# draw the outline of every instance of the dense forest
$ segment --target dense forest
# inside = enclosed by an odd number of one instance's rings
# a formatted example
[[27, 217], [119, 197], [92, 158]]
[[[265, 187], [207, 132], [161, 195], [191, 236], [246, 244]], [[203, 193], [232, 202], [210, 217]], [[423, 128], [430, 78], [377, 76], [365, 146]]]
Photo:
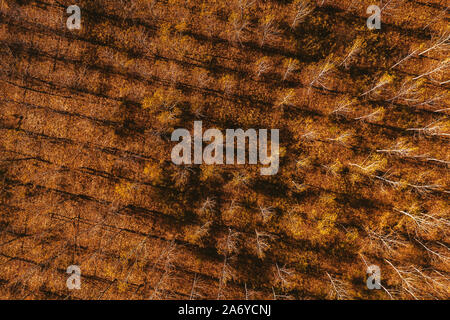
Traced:
[[[450, 33], [448, 0], [81, 0], [74, 3], [64, 0], [0, 0], [0, 299], [450, 299], [450, 167], [449, 70]], [[177, 165], [171, 161], [171, 133], [178, 128], [193, 129], [194, 121], [202, 121], [204, 128], [280, 129], [279, 169], [276, 175], [260, 175], [261, 164]], [[81, 10], [81, 29], [67, 29], [67, 7], [76, 4]], [[381, 290], [367, 288], [368, 266], [377, 265], [381, 273]], [[367, 7], [376, 4], [381, 10], [381, 29], [369, 29]], [[68, 266], [80, 266], [81, 289], [67, 289]]]

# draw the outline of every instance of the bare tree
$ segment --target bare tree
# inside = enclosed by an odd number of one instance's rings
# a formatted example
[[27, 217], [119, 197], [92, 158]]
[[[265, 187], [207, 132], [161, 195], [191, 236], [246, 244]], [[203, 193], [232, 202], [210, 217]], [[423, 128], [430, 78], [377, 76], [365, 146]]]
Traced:
[[219, 286], [218, 290], [217, 299], [223, 299], [224, 295], [223, 291], [227, 281], [233, 277], [233, 272], [230, 263], [238, 252], [239, 250], [238, 245], [238, 241], [239, 233], [234, 231], [230, 227], [228, 234], [226, 238], [224, 249], [224, 259], [223, 263], [220, 277], [219, 282]]
[[375, 151], [381, 153], [386, 153], [394, 155], [401, 157], [408, 157], [412, 155], [412, 153], [416, 151], [416, 148], [414, 147], [409, 146], [409, 143], [405, 140], [400, 140], [397, 142], [391, 147], [387, 149], [379, 149]]
[[407, 78], [402, 84], [400, 88], [396, 94], [391, 98], [386, 100], [386, 101], [391, 102], [399, 101], [400, 100], [406, 104], [415, 103], [419, 101], [419, 98], [423, 95], [420, 91], [422, 84], [423, 86], [423, 81], [417, 80], [419, 81], [411, 81]]
[[385, 113], [385, 109], [381, 107], [380, 107], [369, 113], [362, 116], [360, 116], [353, 119], [358, 120], [362, 122], [374, 122], [382, 120], [383, 117]]
[[271, 207], [265, 207], [259, 206], [260, 212], [261, 215], [264, 223], [268, 222], [272, 217], [273, 215], [273, 208]]
[[283, 74], [283, 81], [287, 79], [289, 75], [296, 71], [298, 68], [299, 63], [298, 60], [290, 58], [289, 58], [284, 61], [285, 72]]
[[412, 45], [409, 50], [407, 55], [392, 66], [390, 69], [392, 69], [396, 67], [406, 61], [413, 57], [417, 57], [422, 47], [423, 46], [416, 46]]
[[450, 29], [446, 28], [448, 29], [444, 30], [441, 34], [435, 35], [434, 36], [430, 44], [426, 50], [421, 51], [418, 55], [420, 56], [432, 51], [444, 52], [445, 53], [449, 51], [450, 49]]
[[450, 133], [446, 132], [446, 131], [450, 126], [449, 121], [444, 119], [442, 119], [433, 122], [424, 127], [420, 128], [410, 128], [405, 130], [410, 131], [414, 131], [424, 135], [442, 137], [450, 137]]
[[412, 208], [408, 211], [404, 210], [401, 210], [394, 208], [394, 211], [400, 213], [409, 219], [413, 222], [413, 228], [417, 234], [425, 234], [435, 232], [433, 231], [438, 231], [446, 233], [450, 225], [450, 220], [445, 218], [425, 213], [421, 210], [416, 208]]
[[441, 85], [446, 83], [447, 81], [436, 80], [438, 79], [438, 78], [446, 75], [447, 71], [450, 67], [450, 58], [447, 58], [447, 59], [440, 61], [434, 66], [429, 70], [413, 78], [413, 80], [417, 80], [426, 77], [430, 80], [438, 83]]
[[242, 47], [243, 45], [243, 36], [249, 24], [248, 20], [242, 15], [233, 14], [230, 18], [233, 36], [233, 40], [237, 41]]
[[277, 262], [275, 265], [275, 277], [276, 283], [278, 283], [283, 289], [287, 288], [291, 284], [292, 278], [294, 274], [294, 270], [292, 269], [287, 268], [286, 265], [280, 267]]
[[343, 146], [348, 147], [350, 146], [349, 143], [351, 140], [353, 136], [352, 132], [351, 131], [347, 131], [334, 138], [327, 138], [327, 140], [338, 143], [339, 144]]
[[261, 34], [259, 43], [261, 47], [268, 41], [272, 39], [275, 35], [279, 34], [279, 30], [277, 29], [275, 21], [275, 17], [272, 15], [265, 15], [260, 21], [260, 26]]
[[153, 265], [153, 270], [159, 264], [161, 263], [162, 273], [153, 289], [153, 292], [150, 297], [151, 300], [156, 299], [164, 299], [169, 281], [174, 277], [172, 275], [175, 267], [173, 262], [176, 258], [177, 254], [176, 249], [176, 244], [173, 239], [167, 246], [167, 247], [163, 249], [160, 255]]
[[434, 270], [429, 271], [421, 270], [417, 267], [411, 265], [410, 267], [397, 266], [386, 258], [385, 260], [394, 270], [400, 280], [400, 290], [408, 296], [417, 300], [422, 299], [442, 299], [448, 295], [449, 278]]
[[357, 38], [353, 43], [351, 48], [349, 52], [340, 64], [340, 66], [344, 66], [347, 69], [352, 60], [354, 60], [355, 56], [359, 53], [360, 53], [363, 47], [364, 43], [363, 39], [361, 38]]
[[348, 291], [349, 291], [349, 285], [343, 281], [333, 277], [327, 272], [326, 273], [330, 281], [331, 285], [330, 295], [336, 299], [339, 300], [347, 300], [351, 298], [351, 297]]
[[194, 277], [190, 293], [189, 300], [203, 299], [202, 298], [204, 297], [196, 290], [203, 287], [201, 281], [200, 282], [197, 272]]
[[328, 114], [332, 115], [345, 117], [348, 113], [352, 112], [352, 108], [349, 107], [353, 105], [358, 101], [356, 99], [352, 99], [349, 97], [344, 97], [344, 98], [340, 100], [334, 109]]
[[256, 62], [256, 77], [258, 78], [263, 74], [269, 71], [270, 67], [269, 59], [267, 57], [263, 57]]
[[370, 95], [369, 96], [369, 97], [374, 94], [377, 94], [378, 96], [377, 91], [378, 91], [388, 84], [389, 84], [393, 81], [393, 77], [387, 74], [384, 74], [375, 84], [374, 86], [367, 91], [361, 94], [360, 96]]
[[269, 240], [273, 239], [273, 236], [267, 233], [263, 232], [259, 232], [255, 229], [256, 239], [256, 247], [257, 253], [259, 258], [262, 259], [265, 257], [265, 253], [270, 247], [270, 246], [268, 242]]
[[329, 88], [326, 82], [327, 82], [328, 77], [330, 76], [333, 71], [335, 67], [335, 64], [331, 61], [333, 60], [333, 56], [331, 54], [328, 58], [321, 63], [313, 70], [311, 80], [309, 83], [309, 87], [308, 94], [309, 92], [313, 86], [318, 86], [323, 88], [327, 90], [329, 90]]
[[407, 242], [403, 240], [401, 240], [399, 236], [395, 231], [390, 231], [392, 232], [388, 233], [377, 232], [370, 229], [366, 229], [370, 241], [381, 245], [381, 247], [385, 249], [385, 251], [389, 253], [389, 254], [393, 254], [398, 248], [407, 246]]
[[291, 29], [295, 29], [299, 23], [303, 21], [314, 9], [314, 5], [308, 0], [297, 0], [293, 2], [292, 7], [293, 5], [294, 16], [293, 20], [291, 24]]

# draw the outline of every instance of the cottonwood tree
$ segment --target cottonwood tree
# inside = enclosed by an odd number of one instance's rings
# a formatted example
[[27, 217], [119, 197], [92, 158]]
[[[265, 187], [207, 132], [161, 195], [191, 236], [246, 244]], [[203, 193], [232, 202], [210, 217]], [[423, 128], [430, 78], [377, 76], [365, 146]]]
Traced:
[[289, 288], [292, 282], [292, 279], [294, 275], [294, 270], [286, 267], [286, 265], [280, 266], [276, 262], [274, 271], [275, 279], [275, 283], [279, 285], [282, 289], [286, 289]]
[[350, 286], [345, 282], [339, 279], [332, 277], [327, 271], [326, 273], [331, 283], [330, 296], [335, 299], [340, 300], [347, 300], [351, 298], [350, 294], [349, 293]]
[[448, 58], [438, 62], [438, 63], [429, 70], [413, 78], [413, 80], [417, 80], [422, 78], [425, 77], [431, 81], [440, 84], [438, 85], [442, 85], [448, 82], [448, 80], [442, 81], [444, 79], [443, 77], [447, 76], [448, 72], [448, 70], [450, 67], [450, 58]]
[[225, 240], [224, 246], [221, 250], [224, 256], [224, 260], [222, 266], [221, 273], [219, 279], [219, 286], [218, 290], [217, 299], [224, 299], [224, 294], [223, 292], [226, 284], [229, 280], [233, 278], [233, 271], [231, 265], [230, 267], [230, 262], [234, 259], [236, 255], [239, 251], [239, 244], [238, 240], [239, 236], [239, 233], [234, 231], [229, 227], [229, 231]]
[[313, 3], [309, 0], [296, 0], [292, 3], [291, 8], [292, 13], [293, 11], [293, 17], [292, 22], [290, 25], [291, 29], [295, 29], [298, 25], [299, 23], [303, 22], [308, 15], [313, 12], [314, 8], [314, 7]]
[[429, 44], [428, 48], [418, 53], [419, 57], [431, 51], [436, 51], [440, 53], [447, 53], [450, 49], [450, 30], [448, 27], [439, 34], [435, 34]]
[[448, 295], [448, 287], [450, 283], [449, 278], [441, 274], [440, 272], [433, 270], [427, 272], [415, 266], [411, 265], [407, 267], [403, 266], [399, 266], [386, 259], [384, 259], [392, 268], [400, 279], [400, 288], [402, 293], [417, 300], [422, 299], [442, 299]]
[[255, 64], [255, 73], [257, 78], [259, 78], [262, 74], [267, 73], [270, 69], [270, 61], [267, 57], [263, 57], [263, 58], [257, 60], [257, 61]]
[[312, 87], [314, 86], [324, 88], [322, 89], [330, 90], [327, 83], [330, 77], [334, 70], [335, 66], [332, 54], [326, 59], [320, 63], [313, 69], [311, 73], [310, 78], [308, 85], [309, 86], [308, 93], [309, 94]]
[[420, 45], [412, 44], [410, 47], [408, 52], [406, 56], [394, 64], [390, 69], [392, 69], [396, 67], [413, 57], [418, 57], [418, 56], [420, 52], [423, 48], [423, 45]]
[[411, 227], [415, 231], [417, 235], [426, 234], [430, 234], [434, 232], [446, 232], [450, 226], [450, 220], [444, 217], [437, 216], [432, 214], [425, 213], [422, 209], [415, 206], [413, 206], [408, 210], [402, 210], [394, 208], [394, 212], [395, 211], [401, 214], [410, 220], [412, 223]]
[[340, 64], [339, 66], [344, 66], [347, 70], [350, 64], [356, 57], [361, 51], [364, 47], [364, 41], [362, 38], [358, 37], [353, 43], [351, 47], [349, 52]]
[[299, 63], [297, 59], [290, 58], [283, 60], [283, 65], [285, 69], [285, 70], [282, 77], [283, 81], [288, 80], [286, 79], [290, 76], [289, 75], [298, 70], [299, 64]]
[[411, 146], [410, 142], [404, 139], [401, 139], [398, 141], [389, 148], [385, 149], [377, 149], [376, 152], [383, 153], [385, 153], [398, 156], [399, 157], [407, 157], [412, 156], [412, 155], [415, 151], [416, 153], [417, 147], [413, 146]]
[[418, 102], [423, 93], [422, 87], [425, 81], [421, 80], [416, 80], [416, 81], [409, 79], [405, 79], [400, 88], [395, 94], [392, 98], [386, 99], [387, 102], [392, 102], [401, 101], [404, 103], [409, 105]]
[[431, 123], [424, 127], [418, 128], [409, 128], [405, 130], [409, 131], [413, 131], [423, 135], [441, 137], [450, 137], [450, 132], [449, 134], [450, 126], [450, 121], [445, 119], [441, 119]]
[[245, 31], [246, 31], [248, 26], [249, 26], [249, 23], [246, 17], [242, 15], [236, 13], [232, 13], [229, 18], [229, 22], [231, 26], [231, 37], [232, 41], [238, 42], [242, 47], [244, 43], [242, 43]]
[[333, 115], [339, 117], [345, 117], [345, 116], [353, 111], [351, 107], [357, 103], [357, 99], [352, 98], [348, 96], [346, 96], [339, 100], [335, 108], [328, 114]]
[[356, 120], [363, 122], [374, 122], [381, 121], [383, 118], [385, 114], [385, 109], [382, 107], [380, 107], [367, 114], [354, 118]]
[[255, 229], [256, 239], [256, 248], [257, 254], [260, 259], [264, 259], [266, 251], [270, 248], [269, 241], [273, 239], [273, 236], [267, 233], [263, 232], [259, 232]]
[[386, 73], [368, 90], [360, 95], [360, 96], [364, 96], [368, 95], [370, 97], [378, 97], [381, 93], [381, 89], [382, 89], [393, 81], [393, 77], [390, 75]]
[[267, 41], [270, 41], [275, 35], [279, 34], [279, 31], [276, 26], [275, 20], [275, 16], [271, 14], [267, 14], [260, 19], [260, 24], [259, 28], [261, 33], [259, 43], [261, 48]]

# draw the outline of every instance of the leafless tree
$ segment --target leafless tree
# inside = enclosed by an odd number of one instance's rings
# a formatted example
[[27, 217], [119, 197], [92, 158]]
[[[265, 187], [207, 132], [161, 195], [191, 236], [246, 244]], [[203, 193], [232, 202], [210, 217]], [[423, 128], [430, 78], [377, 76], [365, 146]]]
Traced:
[[326, 273], [330, 281], [331, 285], [330, 295], [336, 299], [339, 300], [347, 300], [351, 298], [351, 297], [348, 291], [349, 291], [349, 285], [343, 281], [333, 277], [327, 272]]
[[392, 69], [398, 66], [404, 62], [408, 60], [413, 57], [417, 57], [421, 49], [420, 45], [418, 48], [417, 46], [415, 47], [411, 46], [407, 55], [392, 66], [391, 69]]
[[392, 82], [393, 78], [387, 74], [386, 74], [382, 76], [369, 90], [365, 92], [360, 95], [361, 96], [369, 95], [369, 97], [372, 95], [377, 93], [377, 92], [388, 84]]
[[387, 253], [392, 254], [399, 248], [401, 247], [405, 247], [407, 246], [407, 242], [401, 239], [400, 238], [398, 234], [394, 231], [392, 231], [389, 233], [376, 232], [376, 231], [370, 229], [366, 229], [367, 233], [371, 242], [379, 243], [380, 244], [382, 248], [384, 248]]
[[450, 220], [445, 218], [425, 213], [421, 210], [410, 210], [409, 212], [405, 210], [401, 210], [394, 208], [395, 211], [405, 216], [413, 222], [413, 227], [417, 234], [425, 233], [430, 233], [434, 231], [446, 232], [450, 226]]
[[396, 94], [391, 98], [386, 100], [386, 101], [391, 102], [399, 101], [400, 100], [405, 103], [408, 104], [414, 103], [418, 102], [422, 94], [421, 94], [420, 90], [422, 83], [419, 79], [419, 81], [411, 81], [407, 78], [402, 84], [400, 88]]
[[431, 136], [446, 137], [450, 137], [450, 133], [443, 131], [450, 127], [449, 126], [448, 121], [442, 120], [438, 120], [431, 123], [424, 127], [420, 128], [410, 128], [405, 130], [409, 131], [413, 131], [426, 135]]
[[268, 59], [266, 58], [262, 58], [258, 60], [256, 64], [256, 77], [258, 78], [263, 74], [269, 71], [270, 69], [270, 64]]
[[294, 270], [292, 269], [287, 268], [286, 265], [280, 267], [277, 262], [275, 265], [275, 277], [276, 283], [278, 283], [283, 289], [287, 288], [291, 284], [292, 278], [294, 274]]
[[450, 248], [449, 248], [445, 245], [439, 242], [440, 246], [439, 248], [431, 248], [431, 245], [427, 244], [424, 244], [423, 242], [416, 238], [415, 241], [421, 245], [430, 255], [431, 257], [436, 259], [446, 264], [449, 262], [450, 258], [449, 253], [450, 255]]
[[296, 71], [298, 67], [298, 62], [296, 59], [288, 58], [290, 59], [286, 59], [284, 64], [285, 68], [285, 71], [283, 75], [283, 81], [287, 79], [289, 75]]
[[295, 29], [299, 23], [303, 21], [314, 9], [314, 5], [308, 0], [298, 0], [293, 2], [294, 17], [290, 28]]
[[418, 54], [420, 56], [432, 51], [444, 52], [445, 53], [449, 51], [450, 49], [450, 29], [446, 28], [448, 29], [445, 30], [440, 34], [434, 36], [428, 48], [422, 51]]
[[330, 115], [341, 116], [343, 117], [352, 112], [352, 108], [349, 107], [353, 105], [356, 103], [356, 99], [352, 99], [348, 97], [344, 97], [346, 98], [341, 99], [336, 106], [333, 111], [330, 112]]
[[429, 70], [413, 78], [413, 80], [417, 80], [426, 77], [430, 80], [438, 83], [441, 85], [446, 83], [447, 81], [436, 80], [439, 78], [447, 74], [447, 71], [450, 67], [450, 58], [447, 58], [447, 59], [440, 61], [434, 66]]
[[259, 258], [262, 259], [265, 257], [265, 252], [270, 248], [269, 241], [269, 240], [273, 239], [273, 236], [267, 233], [263, 232], [259, 232], [255, 229], [256, 239], [256, 247], [257, 253]]
[[274, 37], [275, 35], [279, 34], [279, 31], [276, 26], [275, 19], [273, 16], [269, 15], [264, 17], [263, 17], [262, 21], [261, 19], [260, 26], [261, 34], [259, 43], [261, 47], [268, 41]]
[[203, 284], [202, 283], [199, 279], [197, 272], [194, 277], [190, 293], [189, 301], [190, 300], [202, 299], [203, 297], [198, 291], [198, 289], [203, 288]]
[[215, 209], [216, 202], [213, 198], [207, 197], [207, 199], [203, 202], [201, 206], [200, 211], [203, 214], [209, 212], [214, 212], [214, 207]]
[[[394, 299], [393, 295], [391, 293], [387, 288], [380, 283], [381, 288], [386, 292], [391, 299], [392, 300]], [[363, 255], [360, 252], [360, 257], [361, 257], [367, 269], [369, 266], [369, 265]]]
[[349, 52], [340, 64], [340, 66], [344, 66], [347, 69], [352, 60], [353, 60], [358, 53], [362, 50], [364, 42], [362, 38], [357, 38], [353, 43], [351, 48]]
[[273, 215], [273, 208], [271, 207], [265, 207], [259, 206], [260, 212], [264, 223], [268, 222], [271, 218]]
[[402, 292], [406, 293], [408, 297], [411, 297], [417, 300], [422, 299], [442, 299], [448, 295], [449, 278], [434, 270], [426, 273], [425, 270], [421, 270], [417, 267], [411, 265], [410, 267], [397, 266], [386, 258], [385, 260], [394, 270], [400, 280], [400, 287]]
[[223, 299], [224, 295], [223, 291], [227, 281], [233, 277], [233, 272], [230, 263], [238, 252], [239, 250], [238, 245], [238, 241], [239, 233], [234, 231], [230, 227], [228, 234], [226, 238], [224, 252], [224, 259], [223, 263], [220, 277], [219, 282], [219, 286], [218, 290], [217, 299]]
[[328, 78], [332, 73], [335, 67], [335, 65], [332, 61], [333, 57], [330, 55], [327, 59], [318, 65], [313, 71], [311, 80], [309, 83], [309, 88], [308, 92], [310, 91], [313, 86], [318, 86], [323, 88], [327, 90], [329, 90], [329, 88], [326, 82]]
[[272, 287], [272, 292], [274, 301], [275, 300], [293, 300], [294, 298], [293, 296], [284, 294], [282, 293], [276, 293], [275, 289], [276, 288]]
[[351, 139], [353, 135], [350, 131], [348, 131], [339, 135], [338, 137], [334, 138], [327, 138], [327, 140], [338, 143], [339, 144], [346, 147], [349, 147], [349, 142]]
[[408, 157], [412, 155], [415, 150], [415, 148], [409, 146], [408, 142], [404, 140], [399, 140], [401, 141], [396, 142], [393, 146], [387, 149], [380, 149], [376, 150], [376, 152], [383, 153], [387, 153], [393, 155], [395, 155], [401, 157]]
[[232, 22], [231, 20], [233, 36], [234, 40], [238, 42], [241, 46], [243, 45], [242, 40], [243, 42], [243, 36], [249, 24], [247, 20], [244, 16], [238, 17], [240, 16], [236, 15], [232, 17]]
[[176, 244], [173, 239], [162, 251], [157, 260], [154, 263], [153, 268], [154, 270], [159, 263], [161, 265], [162, 273], [153, 289], [153, 291], [150, 297], [151, 300], [156, 299], [164, 299], [168, 284], [173, 278], [172, 275], [175, 267], [173, 263], [177, 256], [177, 248]]
[[380, 107], [381, 108], [378, 108], [374, 111], [369, 113], [362, 116], [356, 117], [355, 120], [358, 120], [362, 122], [373, 122], [380, 121], [383, 117], [385, 112], [384, 108]]

